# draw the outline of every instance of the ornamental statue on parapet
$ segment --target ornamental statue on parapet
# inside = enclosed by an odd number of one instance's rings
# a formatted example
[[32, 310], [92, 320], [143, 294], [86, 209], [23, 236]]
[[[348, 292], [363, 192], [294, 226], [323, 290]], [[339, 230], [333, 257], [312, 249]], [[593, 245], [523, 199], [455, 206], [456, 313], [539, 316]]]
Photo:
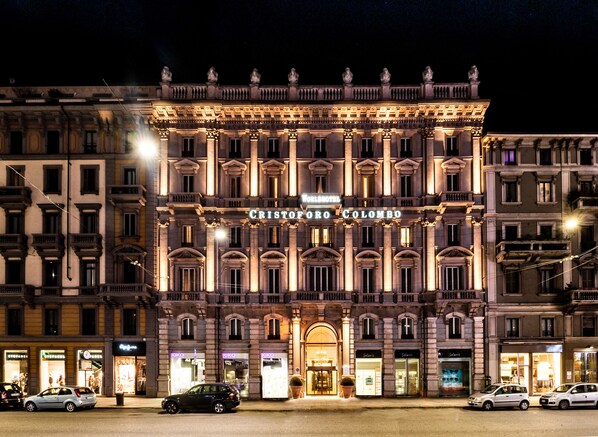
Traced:
[[288, 75], [288, 81], [289, 85], [297, 85], [299, 79], [299, 75], [296, 71], [295, 68], [291, 68], [291, 69]]
[[380, 75], [380, 80], [382, 84], [388, 84], [390, 83], [391, 75], [387, 68], [383, 68], [383, 69]]
[[260, 84], [261, 76], [256, 68], [254, 68], [250, 76], [250, 84], [253, 85], [258, 85]]
[[216, 84], [218, 81], [218, 74], [215, 68], [211, 66], [207, 73], [207, 80], [209, 84]]
[[170, 83], [172, 80], [172, 73], [169, 68], [168, 66], [164, 66], [161, 73], [161, 81], [166, 83]]
[[422, 73], [423, 80], [427, 83], [432, 82], [433, 78], [433, 72], [430, 66], [426, 66], [423, 72]]
[[347, 67], [343, 73], [342, 76], [343, 82], [345, 85], [349, 85], [352, 84], [353, 77], [353, 73], [351, 71], [349, 67]]

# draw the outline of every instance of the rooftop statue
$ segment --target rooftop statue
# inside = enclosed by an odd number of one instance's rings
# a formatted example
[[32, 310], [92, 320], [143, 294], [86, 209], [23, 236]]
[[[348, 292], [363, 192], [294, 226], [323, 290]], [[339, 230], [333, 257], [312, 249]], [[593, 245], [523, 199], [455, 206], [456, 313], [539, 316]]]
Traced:
[[344, 84], [348, 85], [352, 83], [353, 75], [353, 73], [351, 72], [349, 67], [347, 67], [343, 73], [342, 76]]
[[430, 66], [426, 66], [422, 74], [422, 75], [424, 82], [432, 82], [433, 78], [433, 72]]
[[172, 73], [169, 68], [168, 66], [164, 66], [161, 73], [161, 78], [162, 82], [168, 82], [168, 83], [172, 81]]
[[217, 83], [218, 79], [218, 74], [215, 68], [211, 66], [207, 73], [207, 77], [208, 83], [213, 84]]
[[261, 77], [261, 76], [256, 68], [254, 68], [250, 76], [250, 83], [253, 85], [257, 85], [260, 83]]
[[382, 72], [380, 75], [380, 80], [382, 84], [388, 84], [390, 83], [391, 75], [387, 68], [383, 68]]
[[295, 85], [298, 83], [299, 75], [296, 71], [295, 68], [291, 68], [291, 69], [288, 75], [288, 81], [289, 85]]
[[477, 82], [478, 80], [479, 72], [475, 64], [470, 69], [468, 73], [468, 78], [470, 82]]

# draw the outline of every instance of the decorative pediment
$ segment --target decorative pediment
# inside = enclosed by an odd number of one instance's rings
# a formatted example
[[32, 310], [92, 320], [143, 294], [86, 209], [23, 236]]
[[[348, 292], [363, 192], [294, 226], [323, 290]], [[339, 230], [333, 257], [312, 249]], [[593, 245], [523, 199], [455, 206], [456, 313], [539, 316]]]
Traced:
[[420, 166], [420, 163], [409, 158], [405, 158], [395, 164], [395, 170], [399, 173], [404, 175], [415, 174]]
[[245, 173], [247, 169], [247, 165], [239, 161], [235, 160], [231, 160], [222, 164], [222, 168], [225, 173], [230, 176], [240, 176]]
[[308, 168], [312, 174], [327, 174], [331, 172], [333, 168], [333, 164], [324, 160], [318, 160], [308, 165]]
[[341, 259], [341, 255], [336, 251], [330, 248], [322, 247], [316, 247], [307, 250], [304, 252], [301, 258], [305, 260], [306, 259], [321, 261], [332, 261], [339, 262]]
[[174, 250], [168, 254], [168, 259], [172, 261], [201, 261], [205, 260], [205, 256], [197, 250], [192, 248], [179, 248]]
[[358, 173], [364, 175], [373, 174], [377, 174], [380, 168], [380, 165], [376, 162], [370, 159], [366, 159], [358, 163], [355, 167]]
[[441, 165], [441, 166], [445, 173], [459, 173], [465, 168], [466, 164], [464, 161], [456, 157], [452, 157], [452, 158], [445, 160]]
[[278, 161], [273, 159], [262, 164], [262, 170], [265, 174], [270, 175], [279, 175], [283, 173], [285, 169], [285, 165], [282, 163]]
[[473, 253], [465, 248], [459, 247], [450, 247], [441, 251], [437, 256], [438, 260], [449, 258], [469, 258], [473, 257]]
[[200, 166], [197, 162], [187, 159], [183, 159], [176, 162], [174, 166], [178, 173], [184, 175], [192, 175], [197, 174]]
[[377, 260], [381, 259], [381, 255], [378, 253], [374, 251], [370, 250], [366, 250], [359, 253], [355, 256], [355, 260], [373, 260], [373, 259]]

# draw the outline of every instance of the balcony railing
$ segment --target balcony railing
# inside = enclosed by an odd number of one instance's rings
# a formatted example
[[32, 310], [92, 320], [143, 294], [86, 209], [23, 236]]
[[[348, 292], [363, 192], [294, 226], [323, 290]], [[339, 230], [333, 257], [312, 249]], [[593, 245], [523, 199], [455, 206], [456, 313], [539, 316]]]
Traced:
[[140, 185], [117, 185], [109, 187], [109, 201], [115, 206], [138, 204], [141, 206], [145, 206], [146, 202], [146, 190], [144, 186]]
[[201, 302], [205, 302], [205, 291], [169, 291], [161, 293], [161, 300], [164, 301], [174, 302], [185, 301]]
[[21, 284], [0, 284], [0, 299], [4, 302], [8, 302], [14, 299], [16, 303], [17, 302], [32, 303], [34, 295], [34, 287], [29, 285]]
[[482, 292], [473, 290], [442, 290], [436, 292], [436, 300], [439, 301], [463, 302], [466, 301], [480, 301], [482, 298]]
[[0, 253], [9, 253], [13, 252], [18, 253], [26, 253], [27, 247], [28, 238], [26, 234], [0, 234]]
[[41, 255], [46, 256], [55, 256], [60, 257], [64, 256], [65, 248], [65, 236], [62, 234], [33, 234], [32, 245], [37, 252]]
[[6, 209], [11, 207], [21, 209], [25, 207], [29, 207], [31, 204], [31, 188], [22, 186], [4, 186], [0, 188], [0, 205]]
[[568, 291], [566, 296], [568, 301], [572, 303], [583, 304], [594, 304], [598, 303], [598, 289], [579, 289], [577, 290]]
[[289, 293], [291, 302], [297, 302], [301, 301], [308, 302], [320, 301], [324, 302], [335, 301], [344, 301], [351, 302], [351, 292], [339, 291], [297, 291]]
[[500, 263], [506, 260], [530, 260], [534, 258], [541, 259], [561, 259], [570, 255], [570, 240], [545, 240], [539, 239], [537, 240], [518, 240], [502, 241], [497, 244], [496, 248], [497, 252], [496, 259]]
[[71, 244], [73, 248], [78, 256], [86, 255], [93, 256], [100, 256], [103, 251], [102, 239], [102, 235], [97, 233], [86, 233], [82, 234], [71, 234]]
[[108, 302], [113, 302], [131, 299], [147, 303], [152, 302], [155, 296], [154, 290], [149, 284], [132, 284], [116, 283], [114, 284], [104, 284], [100, 285], [99, 296]]

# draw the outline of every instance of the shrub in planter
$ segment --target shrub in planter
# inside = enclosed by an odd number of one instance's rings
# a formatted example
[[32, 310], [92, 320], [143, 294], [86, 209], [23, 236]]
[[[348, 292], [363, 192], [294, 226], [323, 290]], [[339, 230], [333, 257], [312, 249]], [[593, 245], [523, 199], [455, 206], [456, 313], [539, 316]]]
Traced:
[[351, 387], [355, 385], [355, 382], [352, 377], [347, 376], [343, 376], [340, 383], [341, 386], [351, 386]]
[[301, 378], [297, 376], [292, 376], [289, 382], [290, 386], [293, 386], [298, 387], [303, 386], [303, 382]]

